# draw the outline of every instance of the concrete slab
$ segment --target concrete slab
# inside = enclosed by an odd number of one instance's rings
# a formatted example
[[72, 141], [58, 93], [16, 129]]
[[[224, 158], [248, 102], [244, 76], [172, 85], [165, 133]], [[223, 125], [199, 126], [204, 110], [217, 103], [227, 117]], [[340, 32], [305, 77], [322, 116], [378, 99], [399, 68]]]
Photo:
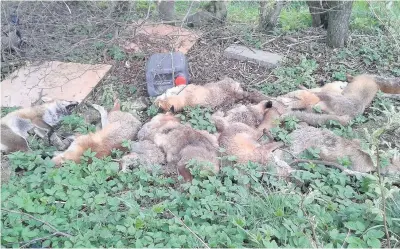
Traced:
[[59, 99], [72, 100], [80, 102], [84, 100], [87, 96], [106, 74], [110, 69], [112, 65], [99, 64], [93, 65], [74, 63], [66, 63], [55, 61], [50, 62], [46, 62], [25, 66], [14, 72], [7, 78], [0, 83], [1, 89], [1, 107], [8, 107], [17, 106], [24, 107], [28, 107], [39, 99], [41, 92], [43, 96]]
[[236, 59], [243, 61], [252, 61], [257, 63], [268, 68], [273, 68], [277, 67], [283, 58], [281, 55], [260, 50], [254, 49], [250, 49], [244, 46], [236, 45], [235, 44], [230, 46], [224, 51], [224, 55], [229, 58]]
[[174, 51], [179, 51], [185, 54], [189, 51], [191, 47], [195, 44], [201, 33], [196, 31], [196, 32], [188, 29], [170, 25], [164, 24], [158, 24], [146, 23], [141, 27], [137, 28], [136, 35], [134, 35], [135, 31], [137, 25], [128, 28], [127, 32], [132, 35], [132, 39], [128, 39], [128, 40], [123, 46], [127, 52], [140, 52], [149, 51], [153, 53], [162, 53]]

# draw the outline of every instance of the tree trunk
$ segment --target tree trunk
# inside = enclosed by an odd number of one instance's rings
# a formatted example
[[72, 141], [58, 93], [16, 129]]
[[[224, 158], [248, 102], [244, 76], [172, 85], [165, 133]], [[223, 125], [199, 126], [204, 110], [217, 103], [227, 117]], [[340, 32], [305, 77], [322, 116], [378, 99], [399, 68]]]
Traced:
[[227, 13], [227, 1], [211, 1], [207, 6], [206, 4], [205, 10], [206, 10], [214, 15], [215, 18], [222, 23], [223, 23], [226, 21]]
[[353, 1], [329, 1], [328, 4], [330, 9], [329, 14], [327, 36], [327, 45], [334, 48], [337, 48], [345, 46], [347, 42], [349, 30], [349, 23], [352, 9]]
[[276, 26], [280, 13], [286, 2], [281, 0], [280, 1], [276, 0], [269, 0], [267, 1], [260, 1], [259, 16], [259, 27], [262, 31], [266, 32], [271, 30]]
[[[128, 1], [116, 1], [111, 3], [115, 6], [114, 7], [113, 12], [118, 15], [118, 13], [121, 13], [129, 11], [131, 6], [130, 7], [130, 2]], [[79, 1], [75, 1], [78, 2], [79, 4]]]
[[325, 29], [326, 29], [328, 25], [328, 9], [327, 2], [325, 1], [307, 1], [307, 4], [309, 8], [310, 13], [312, 17], [312, 26], [315, 27], [320, 27], [322, 24]]
[[159, 14], [162, 20], [165, 21], [173, 21], [175, 16], [175, 1], [173, 0], [160, 0], [158, 4], [158, 8]]
[[225, 0], [221, 1], [212, 1], [207, 4], [204, 8], [205, 9], [188, 16], [188, 17], [186, 21], [189, 27], [200, 26], [201, 26], [214, 21], [221, 23], [225, 23], [227, 16], [227, 2], [228, 1]]

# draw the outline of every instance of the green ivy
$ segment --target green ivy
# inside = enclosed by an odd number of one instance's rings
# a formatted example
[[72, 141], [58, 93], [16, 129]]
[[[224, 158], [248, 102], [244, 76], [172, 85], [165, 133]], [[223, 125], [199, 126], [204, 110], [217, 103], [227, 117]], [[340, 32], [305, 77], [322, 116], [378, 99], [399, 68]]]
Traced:
[[[94, 158], [95, 153], [86, 151], [81, 164], [69, 162], [60, 168], [55, 168], [49, 158], [44, 159], [36, 153], [14, 153], [9, 156], [12, 167], [20, 170], [7, 185], [2, 185], [1, 194], [2, 215], [1, 220], [2, 245], [12, 247], [26, 246], [33, 247], [203, 247], [311, 247], [316, 244], [320, 247], [341, 247], [344, 243], [349, 246], [378, 247], [382, 245], [383, 234], [382, 217], [378, 201], [377, 178], [357, 179], [325, 166], [306, 163], [299, 164], [300, 170], [293, 174], [295, 181], [288, 182], [271, 175], [263, 175], [264, 168], [254, 163], [222, 168], [218, 175], [212, 176], [203, 173], [195, 161], [191, 162], [189, 168], [194, 176], [193, 183], [184, 183], [179, 180], [164, 176], [158, 167], [151, 173], [140, 167], [128, 173], [120, 173], [118, 164], [109, 157], [102, 159]], [[400, 233], [399, 207], [393, 202], [400, 199], [398, 192], [388, 182], [385, 186], [389, 194], [387, 214], [389, 230], [394, 234]], [[318, 151], [312, 151], [316, 156]]]

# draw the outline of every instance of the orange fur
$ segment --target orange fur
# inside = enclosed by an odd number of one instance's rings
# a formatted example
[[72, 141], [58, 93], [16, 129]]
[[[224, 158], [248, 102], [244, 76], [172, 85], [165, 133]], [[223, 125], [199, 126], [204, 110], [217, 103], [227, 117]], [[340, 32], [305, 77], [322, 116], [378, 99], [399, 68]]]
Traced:
[[155, 101], [155, 105], [167, 112], [173, 105], [175, 107], [175, 111], [179, 112], [185, 107], [192, 107], [199, 106], [212, 108], [216, 108], [222, 105], [233, 104], [236, 100], [245, 98], [246, 94], [241, 87], [240, 83], [236, 82], [229, 78], [226, 78], [220, 81], [203, 85], [198, 85], [190, 84], [179, 90], [175, 88], [170, 89], [164, 94], [158, 97]]
[[226, 149], [226, 155], [233, 155], [237, 157], [237, 162], [242, 163], [246, 163], [249, 161], [260, 163], [266, 163], [269, 159], [273, 150], [282, 146], [284, 144], [280, 142], [274, 142], [266, 144], [260, 144], [258, 141], [263, 133], [264, 132], [254, 129], [247, 125], [239, 122], [228, 122], [225, 118], [218, 116], [213, 116], [213, 119], [216, 124], [217, 128], [220, 133], [218, 140], [221, 147]]
[[282, 113], [280, 112], [279, 112], [278, 108], [272, 107], [265, 111], [264, 117], [257, 129], [260, 131], [269, 131], [273, 128], [277, 127], [280, 123], [280, 117]]
[[102, 129], [94, 133], [78, 136], [66, 151], [52, 159], [58, 167], [67, 160], [71, 160], [78, 163], [84, 152], [90, 148], [92, 152], [96, 152], [96, 157], [100, 158], [111, 155], [111, 151], [114, 149], [124, 150], [121, 143], [125, 140], [132, 140], [136, 135], [142, 123], [129, 113], [113, 110], [108, 114], [108, 124]]

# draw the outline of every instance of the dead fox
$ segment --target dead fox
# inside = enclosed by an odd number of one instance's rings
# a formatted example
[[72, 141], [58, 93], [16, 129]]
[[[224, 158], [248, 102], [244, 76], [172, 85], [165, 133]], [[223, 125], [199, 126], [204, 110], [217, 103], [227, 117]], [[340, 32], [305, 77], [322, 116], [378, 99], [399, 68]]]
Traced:
[[156, 98], [155, 105], [162, 109], [164, 111], [168, 111], [173, 105], [176, 112], [181, 111], [185, 107], [191, 107], [198, 106], [214, 108], [235, 103], [236, 101], [244, 98], [246, 94], [239, 83], [230, 78], [226, 78], [220, 81], [203, 85], [198, 85], [190, 84], [186, 86], [174, 88]]
[[28, 131], [34, 129], [35, 133], [43, 138], [46, 134], [50, 137], [53, 127], [59, 123], [64, 116], [70, 115], [73, 108], [78, 105], [79, 102], [62, 100], [54, 100], [47, 98], [41, 98], [45, 103], [41, 105], [20, 109], [12, 112], [1, 118], [1, 150], [7, 153], [17, 151], [27, 151], [29, 148], [27, 141]]
[[323, 160], [337, 163], [339, 158], [342, 158], [346, 156], [351, 160], [352, 164], [351, 169], [355, 171], [366, 173], [375, 170], [374, 165], [370, 155], [361, 149], [360, 141], [355, 139], [351, 140], [340, 137], [336, 135], [332, 132], [326, 129], [322, 129], [308, 126], [310, 127], [303, 127], [296, 130], [291, 133], [292, 142], [290, 146], [290, 151], [296, 156], [300, 154], [308, 148], [316, 148], [320, 150], [319, 157]]
[[263, 134], [263, 132], [253, 128], [243, 123], [237, 122], [228, 122], [225, 118], [218, 116], [213, 116], [213, 119], [217, 127], [217, 129], [220, 133], [219, 138], [219, 143], [221, 147], [225, 149], [227, 155], [233, 155], [237, 157], [237, 162], [242, 163], [246, 163], [249, 161], [265, 164], [268, 161], [271, 155], [272, 151], [284, 145], [282, 142], [274, 142], [266, 144], [260, 144], [259, 140]]
[[194, 159], [201, 163], [209, 163], [209, 166], [206, 170], [213, 174], [218, 173], [219, 169], [219, 163], [217, 157], [218, 142], [216, 137], [205, 131], [196, 130], [188, 125], [181, 124], [179, 119], [171, 112], [168, 112], [164, 114], [159, 114], [152, 118], [150, 122], [146, 123], [139, 132], [138, 135], [139, 140], [149, 140], [155, 143], [166, 155], [166, 160], [168, 165], [175, 165], [179, 174], [187, 181], [192, 181], [192, 176], [186, 167], [190, 160]]
[[140, 141], [131, 143], [130, 153], [122, 157], [120, 165], [121, 165], [121, 171], [125, 172], [128, 168], [133, 167], [141, 167], [150, 168], [155, 165], [161, 165], [166, 163], [165, 155], [161, 149], [156, 146], [151, 140], [147, 140]]
[[307, 91], [302, 92], [298, 97], [299, 100], [292, 106], [292, 110], [303, 110], [312, 113], [314, 109], [318, 109], [322, 113], [310, 115], [300, 112], [290, 112], [285, 114], [285, 116], [293, 116], [311, 125], [323, 123], [326, 119], [336, 120], [342, 124], [346, 124], [353, 118], [358, 115], [363, 113], [366, 107], [368, 107], [379, 90], [379, 88], [373, 77], [369, 75], [358, 75], [343, 89], [342, 94], [322, 92], [314, 92], [314, 93]]
[[258, 131], [263, 131], [265, 135], [265, 133], [270, 131], [271, 129], [279, 126], [281, 122], [280, 118], [282, 114], [284, 114], [286, 110], [284, 105], [277, 101], [271, 101], [271, 103], [267, 109], [264, 112], [263, 118], [261, 122], [257, 128]]
[[310, 110], [314, 105], [320, 102], [318, 95], [314, 93], [340, 94], [342, 94], [343, 90], [348, 84], [348, 82], [336, 81], [334, 82], [325, 84], [323, 87], [308, 89], [304, 87], [300, 90], [293, 91], [281, 96], [277, 97], [277, 101], [278, 101], [284, 105], [286, 105], [287, 109], [291, 110], [292, 109], [302, 109], [309, 108], [306, 110]]
[[228, 111], [224, 116], [221, 110], [212, 115], [223, 116], [229, 122], [238, 122], [243, 123], [251, 127], [256, 128], [261, 122], [264, 118], [264, 114], [266, 110], [272, 107], [272, 101], [265, 100], [255, 105], [243, 105], [241, 104], [236, 106], [232, 109]]
[[54, 157], [52, 160], [59, 167], [64, 161], [70, 160], [79, 163], [80, 159], [84, 152], [90, 148], [92, 152], [96, 152], [96, 157], [99, 158], [110, 155], [113, 149], [127, 150], [123, 148], [122, 143], [125, 140], [134, 140], [141, 126], [141, 122], [136, 117], [129, 113], [120, 111], [120, 107], [118, 102], [116, 102], [113, 109], [108, 114], [105, 119], [102, 113], [102, 129], [96, 132], [85, 135], [78, 135], [66, 151]]
[[[378, 85], [380, 90], [384, 93], [393, 94], [400, 94], [400, 77], [388, 78], [386, 78], [378, 76], [372, 76], [371, 74], [371, 77], [374, 77], [375, 80]], [[354, 80], [354, 76], [347, 74], [346, 76], [348, 81], [350, 82]]]

